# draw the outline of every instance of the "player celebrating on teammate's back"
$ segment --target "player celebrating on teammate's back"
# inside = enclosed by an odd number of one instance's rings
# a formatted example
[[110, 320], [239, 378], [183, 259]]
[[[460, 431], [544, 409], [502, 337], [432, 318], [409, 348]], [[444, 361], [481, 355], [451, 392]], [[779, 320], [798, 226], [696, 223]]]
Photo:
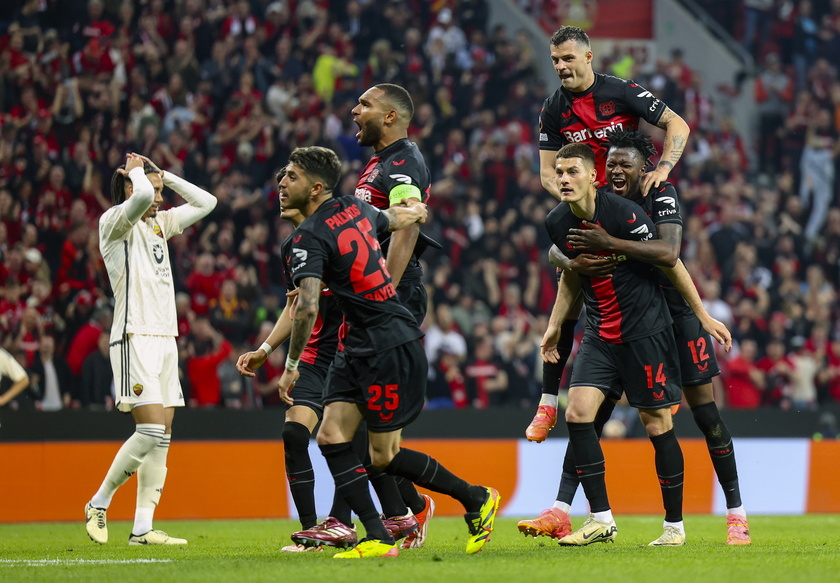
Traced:
[[[123, 412], [131, 411], [137, 429], [118, 451], [101, 486], [85, 508], [87, 532], [92, 540], [101, 544], [108, 542], [106, 512], [116, 490], [137, 472], [137, 506], [129, 545], [186, 545], [186, 540], [168, 536], [165, 532], [152, 529], [153, 515], [160, 498], [167, 474], [166, 460], [170, 444], [174, 407], [185, 406], [178, 375], [177, 324], [173, 278], [166, 241], [209, 214], [217, 204], [211, 194], [168, 172], [162, 172], [147, 158], [129, 153], [124, 168], [117, 169], [112, 179], [111, 188], [114, 206], [103, 214], [99, 221], [100, 247], [115, 298], [114, 322], [111, 333], [111, 358], [117, 395], [117, 408]], [[171, 210], [159, 211], [164, 184], [176, 191], [188, 202]]]
[[[560, 199], [555, 178], [555, 153], [567, 143], [585, 143], [591, 146], [596, 155], [597, 183], [605, 186], [605, 169], [606, 149], [603, 143], [609, 132], [617, 128], [636, 129], [642, 119], [665, 130], [663, 154], [656, 168], [643, 177], [642, 194], [666, 179], [683, 153], [690, 131], [684, 120], [643, 87], [633, 82], [594, 72], [592, 64], [593, 57], [589, 37], [581, 28], [566, 25], [557, 30], [550, 39], [550, 55], [562, 86], [545, 100], [540, 115], [539, 137], [541, 182], [543, 187], [556, 198]], [[567, 321], [563, 322], [558, 344], [559, 362], [543, 364], [543, 391], [536, 415], [526, 430], [526, 437], [532, 441], [542, 442], [556, 423], [559, 382], [573, 345], [574, 331], [583, 305], [579, 302], [569, 310]], [[602, 269], [606, 266], [603, 259], [584, 254], [577, 261], [594, 269]]]
[[340, 176], [340, 162], [332, 151], [322, 148], [297, 148], [290, 157], [286, 176], [281, 183], [281, 206], [298, 209], [306, 217], [293, 240], [291, 268], [299, 293], [286, 367], [278, 385], [286, 403], [294, 404], [289, 394], [298, 377], [297, 365], [315, 322], [321, 287], [324, 282], [339, 299], [348, 327], [343, 352], [336, 355], [327, 380], [324, 417], [317, 439], [339, 490], [364, 525], [368, 536], [350, 551], [337, 554], [337, 559], [399, 555], [395, 542], [383, 524], [370, 497], [366, 472], [351, 448], [351, 439], [363, 417], [367, 422], [373, 463], [377, 468], [456, 498], [464, 505], [470, 534], [466, 549], [469, 554], [481, 551], [493, 528], [500, 497], [495, 489], [471, 485], [449, 472], [428, 455], [400, 447], [401, 429], [414, 420], [423, 408], [428, 365], [420, 340], [422, 334], [412, 316], [398, 301], [375, 234], [384, 228], [395, 229], [399, 222], [425, 220], [425, 204], [381, 210], [347, 197], [333, 198], [332, 191]]
[[[709, 334], [703, 330], [704, 326], [722, 327], [709, 318], [696, 293], [691, 296], [691, 307], [669, 281], [663, 280], [662, 286], [674, 324], [673, 329], [680, 357], [683, 391], [696, 423], [705, 436], [712, 462], [725, 495], [727, 506], [727, 545], [751, 544], [746, 514], [741, 501], [737, 470], [731, 436], [715, 404], [711, 380], [720, 373]], [[639, 242], [611, 237], [598, 225], [588, 224], [586, 229], [573, 229], [568, 241], [575, 249], [595, 252], [608, 251], [626, 254], [630, 258], [655, 264], [671, 265], [679, 255], [682, 236], [682, 220], [677, 192], [670, 183], [663, 182], [646, 197], [641, 195], [641, 183], [645, 168], [656, 151], [650, 138], [637, 130], [616, 130], [608, 136], [607, 180], [614, 192], [637, 203], [655, 223], [658, 241]], [[525, 534], [559, 538], [571, 531], [569, 511], [578, 483], [571, 451], [567, 450], [556, 501], [551, 509], [544, 510], [538, 518], [519, 522], [518, 528]], [[607, 401], [594, 421], [598, 435], [613, 409], [613, 404]], [[559, 265], [565, 269], [576, 269], [568, 257], [561, 256]], [[727, 332], [725, 348], [729, 350], [729, 337]], [[703, 317], [705, 324], [698, 319], [695, 310]]]
[[[680, 374], [670, 317], [650, 265], [620, 256], [615, 258], [619, 265], [611, 277], [591, 277], [570, 272], [564, 273], [541, 349], [544, 360], [557, 360], [556, 345], [562, 319], [581, 291], [587, 308], [586, 332], [572, 374], [566, 418], [576, 471], [591, 507], [590, 517], [579, 530], [560, 539], [560, 545], [583, 545], [614, 540], [617, 533], [606, 490], [604, 457], [594, 427], [595, 418], [600, 406], [607, 398], [617, 400], [624, 392], [631, 406], [636, 407], [656, 452], [655, 459], [665, 510], [665, 534], [651, 544], [683, 544], [667, 535], [674, 529], [682, 534], [682, 499], [684, 464], [681, 449], [673, 431], [670, 406], [679, 403], [681, 397], [676, 379]], [[599, 223], [612, 235], [640, 241], [652, 238], [653, 224], [633, 203], [609, 192], [597, 192], [595, 186], [594, 152], [587, 144], [570, 144], [560, 149], [556, 156], [557, 189], [564, 201], [546, 217], [546, 226], [553, 243], [573, 256], [579, 253], [566, 242], [570, 229], [579, 229], [585, 223]], [[691, 283], [685, 269], [674, 282], [681, 290]]]

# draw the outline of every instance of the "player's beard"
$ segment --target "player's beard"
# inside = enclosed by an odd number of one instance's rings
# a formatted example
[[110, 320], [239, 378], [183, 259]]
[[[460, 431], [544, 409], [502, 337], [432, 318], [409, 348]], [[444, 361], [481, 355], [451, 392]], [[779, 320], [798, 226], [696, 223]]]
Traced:
[[382, 137], [382, 127], [370, 119], [369, 121], [365, 122], [360, 126], [361, 134], [358, 140], [358, 144], [363, 147], [370, 146], [374, 146], [380, 142]]

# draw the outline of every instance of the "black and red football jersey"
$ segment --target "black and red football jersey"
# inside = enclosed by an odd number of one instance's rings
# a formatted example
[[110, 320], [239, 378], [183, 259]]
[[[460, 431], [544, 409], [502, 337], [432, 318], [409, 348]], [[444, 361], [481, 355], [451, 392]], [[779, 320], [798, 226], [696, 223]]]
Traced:
[[388, 220], [378, 209], [353, 197], [341, 196], [326, 201], [293, 232], [287, 255], [293, 283], [297, 286], [303, 278], [315, 277], [325, 282], [340, 306], [347, 325], [347, 333], [343, 341], [345, 353], [352, 356], [371, 356], [383, 350], [401, 345], [423, 336], [412, 315], [398, 300], [377, 237], [378, 233], [387, 232]]
[[[421, 193], [421, 201], [427, 204], [430, 196], [431, 176], [423, 157], [417, 145], [406, 138], [398, 140], [374, 154], [369, 161], [360, 177], [354, 193], [356, 197], [380, 209], [390, 208], [393, 196], [397, 202], [402, 198], [401, 188], [408, 185], [416, 187]], [[419, 249], [415, 246], [415, 253], [409, 261], [401, 281], [420, 279], [424, 273], [417, 258], [428, 243], [422, 236], [418, 241]], [[378, 238], [386, 251], [390, 233], [386, 232]]]
[[[343, 320], [343, 315], [339, 306], [332, 293], [328, 288], [322, 291], [319, 303], [319, 312], [309, 340], [301, 356], [302, 361], [321, 367], [327, 367], [331, 364], [339, 345], [339, 333]], [[290, 250], [296, 233], [292, 233], [282, 242], [284, 275], [288, 291], [292, 291], [296, 288], [293, 282], [290, 260]]]
[[[611, 277], [598, 278], [579, 275], [586, 308], [586, 330], [605, 342], [620, 343], [653, 335], [672, 323], [657, 276], [658, 268], [617, 254], [611, 251], [588, 252], [604, 256], [612, 256], [620, 263]], [[592, 222], [599, 224], [611, 235], [622, 239], [642, 241], [653, 238], [655, 228], [652, 221], [638, 205], [611, 192], [597, 192], [596, 197], [596, 210]], [[547, 217], [545, 223], [551, 240], [570, 258], [576, 257], [581, 251], [571, 248], [567, 240], [569, 229], [583, 229], [582, 220], [574, 215], [568, 203], [560, 203]]]
[[605, 141], [608, 133], [616, 128], [637, 129], [641, 118], [655, 126], [668, 106], [643, 87], [634, 82], [595, 72], [595, 83], [586, 91], [575, 93], [561, 87], [545, 100], [540, 114], [539, 149], [556, 151], [568, 143], [588, 143], [593, 149], [596, 156], [597, 179], [601, 185], [606, 185], [605, 172], [607, 148]]

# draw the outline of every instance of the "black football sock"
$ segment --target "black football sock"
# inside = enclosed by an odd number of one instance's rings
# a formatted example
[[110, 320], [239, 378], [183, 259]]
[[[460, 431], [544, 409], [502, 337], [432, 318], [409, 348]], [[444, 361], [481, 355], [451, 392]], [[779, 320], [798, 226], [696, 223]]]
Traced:
[[557, 363], [543, 362], [543, 394], [558, 395], [560, 382], [564, 369], [571, 354], [574, 341], [574, 330], [577, 323], [577, 319], [573, 320], [565, 320], [561, 326], [561, 332], [557, 347], [559, 358]]
[[650, 437], [655, 450], [655, 464], [662, 494], [666, 522], [679, 522], [683, 520], [682, 513], [684, 474], [684, 457], [673, 429], [661, 435]]
[[285, 468], [291, 494], [301, 522], [302, 529], [307, 529], [315, 525], [317, 521], [314, 493], [314, 472], [308, 449], [310, 438], [310, 431], [303, 425], [299, 423], [286, 421], [282, 432], [284, 445]]
[[397, 454], [390, 463], [385, 471], [390, 474], [403, 477], [422, 487], [451, 496], [463, 504], [467, 512], [478, 512], [487, 498], [487, 492], [485, 488], [471, 485], [462, 479], [454, 475], [428, 454], [404, 448], [400, 448]]
[[576, 472], [584, 489], [592, 513], [610, 510], [605, 480], [605, 462], [602, 450], [593, 423], [573, 423], [567, 422], [569, 437], [576, 468]]
[[[347, 503], [337, 490], [334, 490], [332, 506], [329, 515], [335, 518], [347, 526], [352, 526], [352, 511]], [[357, 457], [362, 461], [368, 453], [368, 436], [366, 426], [362, 421], [353, 437], [352, 442], [352, 448]]]
[[412, 513], [417, 514], [423, 511], [426, 506], [426, 501], [416, 488], [413, 482], [402, 477], [395, 477], [396, 483], [403, 501], [412, 512]]
[[369, 487], [370, 483], [364, 468], [352, 449], [351, 441], [346, 443], [321, 445], [320, 448], [335, 481], [337, 491], [342, 496], [364, 525], [368, 538], [380, 540], [388, 544], [394, 544], [394, 540], [388, 532], [382, 521], [370, 495]]
[[386, 518], [405, 516], [408, 512], [407, 506], [403, 501], [394, 477], [379, 470], [372, 465], [369, 452], [365, 458], [365, 468], [367, 471], [369, 479], [379, 500], [383, 513]]
[[727, 508], [737, 508], [742, 506], [737, 469], [731, 435], [721, 417], [718, 409], [714, 401], [691, 409], [698, 427], [704, 434], [714, 468], [725, 495]]
[[[571, 505], [580, 481], [577, 475], [573, 452], [570, 444], [567, 446], [563, 462], [563, 468], [557, 496], [556, 500]], [[594, 428], [597, 436], [600, 440], [604, 426], [609, 419], [615, 407], [615, 403], [609, 400], [605, 400], [599, 409], [594, 422]]]

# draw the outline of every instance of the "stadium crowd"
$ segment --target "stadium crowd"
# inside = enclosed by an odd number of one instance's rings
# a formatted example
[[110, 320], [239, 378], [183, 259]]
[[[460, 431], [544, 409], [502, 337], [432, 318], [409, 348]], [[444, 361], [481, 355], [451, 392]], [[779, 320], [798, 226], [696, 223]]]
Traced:
[[[265, 336], [285, 303], [279, 251], [292, 226], [279, 219], [274, 173], [296, 146], [319, 145], [334, 148], [346, 165], [340, 193], [351, 194], [369, 153], [357, 146], [350, 111], [365, 88], [382, 81], [400, 84], [410, 91], [417, 110], [408, 136], [421, 147], [433, 177], [430, 220], [423, 229], [444, 245], [423, 255], [430, 300], [425, 343], [430, 362], [428, 407], [534, 406], [540, 394], [539, 346], [557, 287], [543, 220], [556, 203], [541, 187], [536, 136], [539, 109], [552, 88], [538, 79], [536, 62], [549, 56], [533, 52], [526, 33], [489, 25], [486, 0], [437, 2], [376, 0], [142, 0], [69, 2], [24, 0], [4, 3], [0, 15], [0, 342], [31, 374], [33, 385], [10, 406], [55, 410], [64, 407], [112, 407], [107, 333], [111, 322], [108, 282], [98, 247], [97, 218], [110, 206], [109, 179], [128, 151], [143, 153], [163, 168], [211, 191], [220, 201], [213, 214], [170, 244], [178, 301], [182, 381], [190, 406], [279, 407], [276, 385], [286, 354], [275, 350], [252, 383], [236, 373], [236, 358]], [[747, 2], [736, 34], [761, 63], [755, 83], [757, 142], [752, 149], [717, 111], [715, 92], [676, 53], [657, 61], [655, 70], [631, 75], [684, 117], [693, 128], [688, 150], [670, 177], [682, 199], [685, 224], [682, 256], [711, 314], [731, 327], [737, 348], [721, 355], [721, 403], [730, 408], [772, 407], [809, 409], [840, 400], [840, 218], [835, 171], [840, 145], [840, 49], [840, 2]], [[751, 33], [752, 28], [789, 26], [790, 36]], [[596, 70], [611, 72], [616, 64], [596, 57]]]

